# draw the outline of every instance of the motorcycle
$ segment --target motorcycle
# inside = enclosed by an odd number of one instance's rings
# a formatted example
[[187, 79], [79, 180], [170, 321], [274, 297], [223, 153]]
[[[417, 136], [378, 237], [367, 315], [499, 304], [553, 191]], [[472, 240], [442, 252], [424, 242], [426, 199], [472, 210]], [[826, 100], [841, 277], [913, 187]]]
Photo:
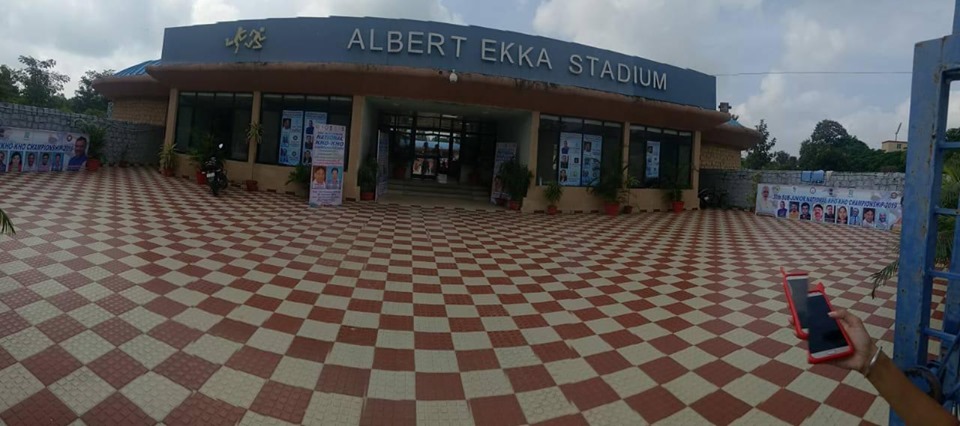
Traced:
[[723, 199], [726, 195], [726, 191], [713, 188], [705, 188], [700, 190], [698, 194], [701, 209], [714, 208], [720, 208], [723, 204]]
[[[214, 196], [218, 196], [220, 191], [227, 188], [229, 183], [223, 166], [223, 162], [218, 158], [216, 153], [212, 156], [204, 163], [202, 170], [205, 174], [208, 183]], [[224, 148], [222, 142], [218, 147], [218, 152]]]

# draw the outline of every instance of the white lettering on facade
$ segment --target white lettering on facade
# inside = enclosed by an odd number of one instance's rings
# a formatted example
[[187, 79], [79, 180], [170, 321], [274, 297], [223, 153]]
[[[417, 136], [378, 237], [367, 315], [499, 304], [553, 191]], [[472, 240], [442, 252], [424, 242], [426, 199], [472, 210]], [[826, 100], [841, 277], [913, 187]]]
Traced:
[[445, 53], [443, 49], [443, 44], [445, 43], [445, 39], [442, 34], [434, 33], [428, 33], [428, 44], [427, 51], [428, 55], [432, 53], [435, 47], [440, 54], [440, 56], [445, 56]]
[[[640, 82], [640, 85], [645, 87], [649, 87], [651, 83], [651, 70], [647, 69], [647, 71], [640, 67], [638, 74]], [[646, 74], [646, 79], [644, 79], [644, 74]]]
[[371, 51], [375, 51], [380, 52], [384, 50], [383, 45], [379, 46], [375, 46], [375, 30], [371, 28], [370, 32], [369, 45], [369, 50]]
[[630, 67], [625, 64], [619, 63], [617, 68], [617, 80], [621, 83], [630, 83], [631, 80], [630, 75]]
[[661, 74], [656, 71], [653, 72], [654, 82], [654, 88], [665, 91], [667, 90], [667, 76], [665, 72]]
[[481, 60], [489, 62], [497, 62], [496, 54], [497, 52], [497, 43], [495, 40], [485, 39], [481, 39]]
[[615, 80], [611, 65], [609, 61], [604, 61], [604, 63], [600, 77], [602, 79], [605, 75], [609, 75], [610, 80]]
[[586, 57], [590, 62], [590, 73], [591, 77], [596, 75], [595, 70], [595, 66], [597, 61], [599, 61], [599, 58], [594, 57], [590, 56], [586, 56]]
[[570, 56], [570, 65], [568, 68], [571, 73], [576, 75], [580, 75], [583, 71], [582, 60], [582, 56], [575, 54]]
[[404, 44], [402, 40], [403, 36], [401, 32], [397, 31], [387, 31], [387, 53], [398, 53], [402, 51], [404, 47]]
[[552, 64], [550, 60], [549, 53], [548, 55], [546, 48], [542, 48], [538, 57], [537, 65], [538, 69], [544, 63], [547, 65], [548, 69], [552, 70]]
[[365, 50], [365, 48], [361, 34], [359, 28], [355, 29], [347, 46], [347, 50], [351, 50], [355, 44], [359, 45], [360, 50]]
[[451, 36], [451, 40], [452, 39], [456, 41], [456, 58], [460, 58], [461, 56], [461, 50], [462, 42], [466, 41], [466, 38], [461, 36]]
[[501, 42], [500, 59], [501, 63], [505, 62], [505, 57], [508, 62], [512, 64], [515, 63], [513, 59], [510, 55], [510, 49], [512, 49], [515, 43], [508, 43]]
[[424, 32], [412, 31], [408, 33], [407, 49], [407, 53], [414, 54], [423, 54], [423, 40]]
[[518, 49], [519, 51], [518, 64], [522, 66], [525, 60], [530, 68], [535, 68], [535, 67], [531, 60], [529, 56], [533, 49], [533, 47], [529, 47], [524, 50], [521, 44]]

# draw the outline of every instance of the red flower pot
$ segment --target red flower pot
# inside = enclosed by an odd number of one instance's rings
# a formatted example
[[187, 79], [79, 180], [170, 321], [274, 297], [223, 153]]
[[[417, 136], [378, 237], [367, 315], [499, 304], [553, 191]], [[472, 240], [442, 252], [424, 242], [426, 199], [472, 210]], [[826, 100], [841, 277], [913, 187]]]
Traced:
[[670, 204], [674, 213], [681, 213], [684, 209], [684, 202], [682, 201], [675, 201]]
[[604, 210], [607, 216], [616, 216], [619, 214], [620, 210], [620, 204], [618, 203], [604, 203]]
[[258, 181], [254, 180], [246, 180], [245, 183], [246, 190], [249, 192], [257, 192], [258, 190]]
[[547, 207], [546, 212], [549, 215], [554, 215], [558, 214], [558, 208], [555, 206], [551, 205]]
[[195, 175], [198, 185], [205, 185], [207, 184], [207, 180], [205, 175], [202, 171], [198, 170], [197, 170]]
[[508, 204], [508, 208], [511, 210], [518, 211], [520, 210], [521, 205], [519, 201], [510, 200]]
[[102, 165], [99, 159], [92, 158], [87, 160], [86, 165], [87, 170], [93, 172], [97, 171], [101, 166]]
[[375, 198], [375, 192], [361, 192], [360, 196], [360, 200], [363, 201], [373, 201]]

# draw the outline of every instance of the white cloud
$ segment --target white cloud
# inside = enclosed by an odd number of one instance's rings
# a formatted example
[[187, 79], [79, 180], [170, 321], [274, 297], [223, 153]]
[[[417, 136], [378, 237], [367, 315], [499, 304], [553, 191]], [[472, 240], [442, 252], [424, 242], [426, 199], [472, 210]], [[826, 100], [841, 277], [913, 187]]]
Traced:
[[142, 61], [159, 58], [164, 27], [242, 19], [305, 16], [327, 16], [334, 15], [395, 17], [460, 23], [463, 19], [447, 7], [442, 0], [297, 0], [278, 2], [251, 0], [156, 0], [150, 1], [128, 0], [4, 0], [0, 17], [0, 64], [19, 67], [17, 56], [27, 55], [45, 59], [52, 58], [58, 60], [57, 70], [72, 77], [64, 92], [71, 97], [80, 77], [87, 69], [121, 69]]

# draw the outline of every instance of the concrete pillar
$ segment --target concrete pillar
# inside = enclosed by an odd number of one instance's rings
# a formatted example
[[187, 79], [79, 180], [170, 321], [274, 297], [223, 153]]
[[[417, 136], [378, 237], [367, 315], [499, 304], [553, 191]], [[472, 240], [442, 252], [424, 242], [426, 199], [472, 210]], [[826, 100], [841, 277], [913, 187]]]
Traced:
[[[260, 114], [262, 102], [262, 91], [254, 91], [252, 104], [250, 126], [260, 124]], [[249, 171], [247, 179], [254, 180], [254, 170], [258, 149], [258, 145], [256, 141], [248, 141], [248, 158], [247, 162]]]
[[629, 166], [629, 157], [630, 135], [630, 130], [631, 122], [625, 122], [621, 124], [623, 125], [621, 140], [622, 147], [621, 152], [621, 167], [625, 168]]
[[164, 146], [170, 146], [175, 143], [176, 131], [176, 123], [178, 108], [178, 103], [179, 91], [175, 88], [171, 88], [169, 94], [166, 121], [166, 125], [164, 137]]
[[368, 112], [365, 108], [365, 97], [361, 95], [355, 95], [353, 98], [351, 124], [348, 146], [349, 152], [349, 158], [346, 170], [343, 175], [343, 197], [347, 200], [355, 200], [359, 199], [359, 188], [357, 184], [358, 173], [361, 163], [365, 116]]

